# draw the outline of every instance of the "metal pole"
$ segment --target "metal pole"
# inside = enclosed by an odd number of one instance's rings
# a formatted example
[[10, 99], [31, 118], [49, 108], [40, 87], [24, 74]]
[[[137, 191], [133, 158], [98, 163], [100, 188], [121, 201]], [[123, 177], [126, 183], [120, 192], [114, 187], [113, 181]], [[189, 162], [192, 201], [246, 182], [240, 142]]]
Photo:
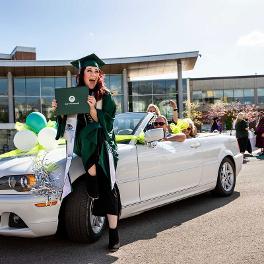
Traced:
[[122, 73], [123, 81], [123, 95], [124, 93], [123, 97], [124, 95], [123, 104], [124, 104], [123, 107], [123, 112], [128, 112], [128, 85], [127, 70], [125, 69], [124, 68]]
[[178, 78], [178, 106], [179, 118], [183, 118], [183, 96], [182, 75], [182, 67], [181, 60], [177, 60], [177, 64]]
[[14, 123], [14, 108], [13, 91], [13, 77], [11, 72], [8, 72], [7, 76], [8, 80], [8, 101], [9, 123]]

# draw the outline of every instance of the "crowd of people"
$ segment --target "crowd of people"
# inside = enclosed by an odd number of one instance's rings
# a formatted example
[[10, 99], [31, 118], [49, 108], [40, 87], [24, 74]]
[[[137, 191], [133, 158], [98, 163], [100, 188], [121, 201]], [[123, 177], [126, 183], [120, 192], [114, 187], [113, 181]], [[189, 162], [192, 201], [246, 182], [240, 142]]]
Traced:
[[[151, 123], [148, 125], [148, 129], [155, 128], [163, 128], [164, 132], [164, 141], [176, 141], [181, 142], [186, 139], [195, 137], [197, 134], [197, 129], [193, 122], [190, 118], [179, 119], [178, 114], [178, 110], [176, 102], [172, 100], [169, 100], [169, 105], [172, 109], [173, 113], [172, 120], [168, 121], [166, 117], [162, 115], [158, 106], [154, 104], [149, 104], [147, 108], [147, 112], [155, 113]], [[246, 114], [242, 112], [238, 114], [236, 119], [234, 122], [234, 128], [236, 132], [236, 136], [238, 143], [240, 151], [243, 155], [247, 151], [252, 156], [252, 147], [261, 149], [258, 155], [264, 155], [264, 112], [260, 111], [253, 125], [250, 126], [247, 118]], [[221, 121], [218, 117], [212, 119], [211, 132], [223, 132], [223, 127]], [[256, 141], [253, 147], [249, 137], [252, 133], [256, 137]]]
[[251, 133], [255, 135], [256, 139], [256, 141], [253, 147], [259, 148], [260, 150], [259, 154], [257, 154], [261, 156], [264, 155], [264, 112], [260, 111], [255, 121], [251, 127], [252, 128], [250, 128], [248, 120], [246, 114], [242, 112], [239, 113], [234, 123], [234, 127], [236, 132], [236, 137], [239, 145], [240, 151], [243, 155], [246, 151], [251, 155], [252, 155], [252, 147], [251, 143], [249, 139], [249, 134]]
[[172, 120], [168, 121], [166, 117], [163, 114], [162, 116], [158, 106], [154, 104], [149, 104], [147, 108], [147, 112], [151, 112], [155, 114], [152, 120], [148, 126], [147, 129], [158, 128], [163, 128], [164, 132], [164, 136], [163, 140], [166, 141], [176, 141], [181, 142], [185, 140], [186, 139], [195, 137], [197, 134], [197, 129], [194, 124], [192, 120], [190, 118], [180, 119], [178, 116], [178, 110], [176, 102], [173, 100], [169, 100], [169, 105], [172, 109], [173, 113]]

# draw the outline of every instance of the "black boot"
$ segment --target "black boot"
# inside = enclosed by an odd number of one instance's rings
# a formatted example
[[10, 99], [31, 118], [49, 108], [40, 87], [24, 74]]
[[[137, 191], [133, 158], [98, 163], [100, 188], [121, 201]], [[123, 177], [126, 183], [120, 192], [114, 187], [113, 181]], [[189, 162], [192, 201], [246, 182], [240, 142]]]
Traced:
[[118, 231], [117, 227], [114, 229], [109, 228], [109, 243], [108, 248], [110, 252], [116, 252], [119, 248], [120, 247]]
[[98, 199], [99, 197], [98, 184], [97, 180], [97, 176], [90, 176], [87, 172], [85, 176], [87, 191], [89, 196], [94, 199]]

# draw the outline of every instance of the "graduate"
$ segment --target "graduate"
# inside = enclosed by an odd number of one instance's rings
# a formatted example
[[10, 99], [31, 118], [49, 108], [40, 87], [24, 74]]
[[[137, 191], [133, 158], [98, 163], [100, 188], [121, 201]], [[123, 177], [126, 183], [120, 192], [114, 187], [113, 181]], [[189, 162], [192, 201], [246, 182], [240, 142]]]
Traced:
[[[115, 181], [115, 171], [118, 157], [113, 126], [116, 110], [116, 105], [109, 90], [104, 86], [104, 75], [101, 69], [105, 63], [99, 58], [94, 53], [78, 60], [71, 62], [73, 66], [79, 69], [79, 74], [77, 77], [77, 85], [76, 89], [81, 86], [86, 86], [89, 91], [87, 99], [87, 107], [90, 111], [85, 114], [78, 114], [75, 140], [74, 147], [74, 153], [81, 157], [86, 173], [85, 177], [87, 190], [89, 196], [94, 199], [93, 214], [97, 216], [107, 216], [109, 227], [109, 242], [108, 249], [113, 252], [119, 249], [119, 239], [117, 225], [121, 210], [121, 206], [119, 190]], [[58, 130], [56, 140], [64, 135], [67, 116], [57, 116]], [[57, 105], [56, 99], [51, 105], [56, 109]]]

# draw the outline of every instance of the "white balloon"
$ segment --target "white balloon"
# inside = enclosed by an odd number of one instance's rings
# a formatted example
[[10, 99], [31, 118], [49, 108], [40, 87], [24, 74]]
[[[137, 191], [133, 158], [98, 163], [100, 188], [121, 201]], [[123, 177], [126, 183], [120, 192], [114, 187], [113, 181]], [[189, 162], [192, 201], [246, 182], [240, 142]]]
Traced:
[[46, 127], [42, 129], [41, 129], [39, 133], [38, 134], [38, 140], [39, 144], [43, 146], [45, 149], [50, 150], [57, 148], [58, 144], [57, 140], [55, 139], [57, 132], [58, 131], [54, 128], [50, 127]]
[[37, 137], [35, 133], [29, 130], [21, 130], [16, 133], [14, 137], [13, 142], [16, 148], [23, 151], [28, 151], [32, 149], [37, 143]]

